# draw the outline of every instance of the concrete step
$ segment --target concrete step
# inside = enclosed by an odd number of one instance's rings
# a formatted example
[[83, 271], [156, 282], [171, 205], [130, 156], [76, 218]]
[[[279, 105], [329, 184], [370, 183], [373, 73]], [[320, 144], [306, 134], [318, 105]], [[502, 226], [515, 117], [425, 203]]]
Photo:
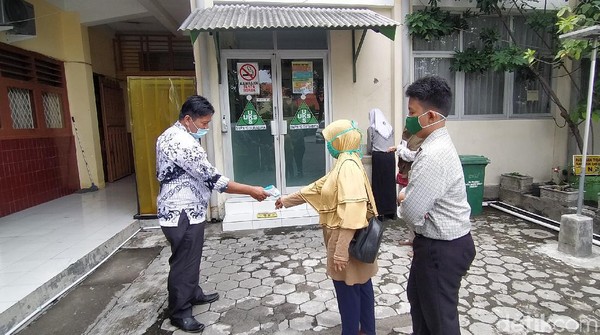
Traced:
[[293, 226], [301, 226], [318, 224], [318, 214], [313, 208], [306, 204], [301, 205], [289, 208], [285, 208], [278, 210], [275, 209], [275, 200], [266, 200], [262, 202], [255, 201], [249, 198], [239, 197], [228, 199], [225, 204], [225, 216], [222, 226], [224, 231], [259, 229]]
[[[233, 197], [226, 200], [225, 204], [225, 208], [226, 214], [236, 214], [247, 213], [252, 210], [259, 211], [275, 211], [275, 200], [268, 199], [264, 201], [260, 202], [256, 201], [249, 197]], [[295, 207], [283, 209], [281, 210], [300, 210], [313, 209], [307, 204], [302, 204]]]
[[140, 229], [140, 223], [134, 220], [132, 223], [108, 240], [97, 247], [79, 260], [74, 262], [61, 272], [0, 314], [0, 334], [9, 334], [22, 324], [33, 315], [37, 314], [60, 297], [60, 295], [65, 294], [70, 287], [104, 260], [122, 244], [126, 241]]

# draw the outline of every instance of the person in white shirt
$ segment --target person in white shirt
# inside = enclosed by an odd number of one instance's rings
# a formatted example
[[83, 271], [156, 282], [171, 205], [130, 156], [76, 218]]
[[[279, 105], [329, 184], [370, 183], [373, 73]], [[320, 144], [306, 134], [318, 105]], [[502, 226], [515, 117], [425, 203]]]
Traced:
[[411, 307], [411, 315], [414, 335], [451, 335], [460, 334], [458, 311], [458, 294], [462, 278], [468, 270], [475, 256], [475, 247], [470, 231], [470, 208], [467, 199], [462, 165], [445, 125], [445, 121], [451, 108], [452, 92], [444, 79], [437, 76], [429, 76], [417, 80], [407, 88], [409, 114], [406, 120], [406, 128], [413, 134], [424, 139], [415, 157], [406, 189], [406, 196], [402, 203], [402, 218], [415, 232], [416, 237], [413, 242], [414, 255], [408, 281], [407, 294]]
[[170, 270], [168, 280], [168, 309], [172, 325], [189, 332], [201, 332], [205, 327], [192, 316], [192, 305], [211, 303], [219, 299], [218, 293], [205, 294], [199, 285], [199, 272], [203, 246], [206, 216], [210, 195], [213, 190], [229, 193], [249, 195], [260, 202], [270, 195], [261, 187], [237, 183], [222, 175], [211, 165], [203, 148], [198, 140], [206, 134], [214, 112], [214, 108], [207, 99], [197, 94], [189, 97], [182, 107], [179, 120], [161, 134], [156, 141], [157, 178], [160, 184], [160, 189], [157, 201], [159, 223], [171, 247], [172, 255], [169, 260]]
[[[403, 187], [399, 192], [396, 199], [397, 203], [397, 216], [402, 222], [402, 204], [404, 200], [406, 197], [406, 187]], [[415, 235], [411, 228], [409, 226], [408, 228], [407, 239], [403, 240], [399, 242], [399, 245], [408, 246], [412, 246]], [[408, 255], [412, 257], [414, 252], [410, 251], [409, 250]]]
[[[397, 217], [402, 220], [402, 215], [401, 211], [403, 202], [405, 198], [405, 193], [408, 182], [410, 172], [410, 168], [418, 152], [418, 149], [423, 141], [423, 139], [419, 138], [415, 135], [411, 135], [406, 128], [403, 134], [403, 139], [400, 144], [396, 147], [393, 146], [388, 149], [391, 152], [395, 152], [398, 156], [398, 174], [396, 178], [397, 183], [399, 184], [401, 188], [397, 196]], [[415, 235], [413, 231], [409, 227], [408, 232], [408, 239], [399, 242], [400, 245], [411, 245]], [[410, 251], [408, 255], [412, 256], [412, 251]]]

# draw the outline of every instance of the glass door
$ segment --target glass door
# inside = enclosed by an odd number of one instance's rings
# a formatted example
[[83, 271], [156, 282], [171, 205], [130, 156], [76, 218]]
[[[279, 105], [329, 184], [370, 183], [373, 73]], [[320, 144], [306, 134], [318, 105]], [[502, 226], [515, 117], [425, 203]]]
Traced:
[[322, 133], [325, 124], [326, 108], [324, 70], [323, 58], [281, 58], [280, 63], [280, 86], [281, 90], [279, 95], [281, 103], [281, 126], [287, 128], [281, 139], [282, 145], [280, 156], [284, 158], [282, 164], [283, 193], [291, 193], [323, 176], [326, 171], [326, 164], [325, 145]]
[[260, 53], [255, 57], [227, 57], [227, 104], [229, 108], [229, 115], [225, 114], [224, 125], [229, 136], [231, 146], [232, 176], [238, 182], [261, 186], [274, 185], [285, 194], [291, 193], [323, 176], [326, 171], [326, 151], [322, 133], [326, 120], [326, 82], [324, 74], [324, 57], [308, 58], [289, 58], [271, 54]]
[[233, 164], [233, 176], [235, 181], [248, 184], [262, 186], [277, 185], [278, 168], [276, 163], [274, 133], [277, 129], [272, 129], [274, 117], [273, 78], [272, 59], [240, 59], [227, 59], [227, 76], [229, 107], [229, 130], [231, 138], [231, 144]]

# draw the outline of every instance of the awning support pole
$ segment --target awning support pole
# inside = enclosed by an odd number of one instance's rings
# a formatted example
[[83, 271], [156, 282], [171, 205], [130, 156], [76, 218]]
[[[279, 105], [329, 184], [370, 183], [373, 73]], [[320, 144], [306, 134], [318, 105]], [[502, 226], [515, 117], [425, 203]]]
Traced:
[[218, 84], [222, 83], [221, 65], [220, 44], [219, 33], [220, 32], [216, 31], [213, 34], [213, 38], [215, 46], [216, 57], [217, 65], [218, 80]]
[[356, 47], [355, 30], [352, 30], [352, 47], [353, 67], [353, 82], [356, 83], [356, 64], [367, 32], [366, 28], [365, 30], [364, 28], [361, 38], [359, 42], [358, 49], [356, 49]]

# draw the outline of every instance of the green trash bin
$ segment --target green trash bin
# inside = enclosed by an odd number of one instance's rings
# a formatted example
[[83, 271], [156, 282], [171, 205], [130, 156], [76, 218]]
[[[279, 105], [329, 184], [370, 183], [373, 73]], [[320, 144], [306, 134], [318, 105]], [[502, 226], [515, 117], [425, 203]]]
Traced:
[[482, 207], [484, 188], [485, 167], [490, 163], [489, 159], [483, 156], [477, 155], [459, 155], [463, 169], [468, 202], [471, 208], [471, 216], [480, 215], [482, 212]]

